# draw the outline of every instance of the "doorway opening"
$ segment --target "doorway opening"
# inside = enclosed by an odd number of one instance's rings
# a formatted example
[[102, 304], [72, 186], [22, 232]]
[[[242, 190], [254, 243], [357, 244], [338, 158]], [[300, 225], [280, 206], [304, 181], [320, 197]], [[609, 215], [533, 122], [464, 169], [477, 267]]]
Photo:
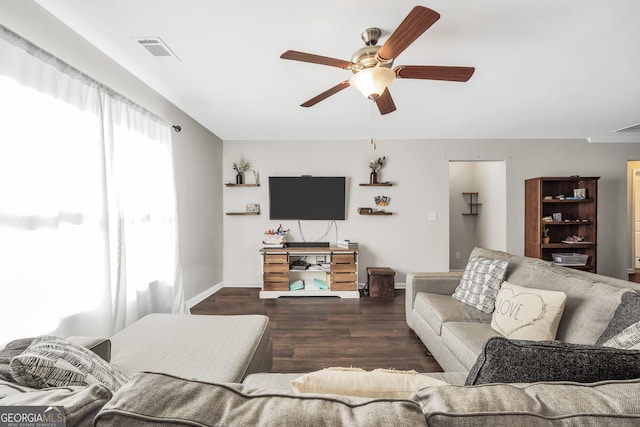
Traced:
[[449, 266], [451, 271], [464, 270], [471, 252], [476, 246], [497, 250], [506, 251], [506, 214], [507, 210], [506, 197], [506, 161], [449, 161]]
[[628, 264], [629, 280], [636, 282], [640, 282], [640, 161], [628, 161], [627, 166], [628, 186], [627, 184], [628, 204], [628, 237], [629, 247]]

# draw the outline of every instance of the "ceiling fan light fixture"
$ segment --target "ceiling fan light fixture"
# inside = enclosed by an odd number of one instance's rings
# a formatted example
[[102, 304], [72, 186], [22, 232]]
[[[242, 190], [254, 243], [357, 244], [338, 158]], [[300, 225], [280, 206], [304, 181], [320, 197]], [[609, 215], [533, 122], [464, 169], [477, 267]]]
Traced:
[[374, 67], [366, 68], [356, 73], [350, 80], [350, 85], [360, 91], [366, 98], [376, 100], [393, 81], [395, 79], [395, 75], [394, 71], [386, 67], [376, 66]]

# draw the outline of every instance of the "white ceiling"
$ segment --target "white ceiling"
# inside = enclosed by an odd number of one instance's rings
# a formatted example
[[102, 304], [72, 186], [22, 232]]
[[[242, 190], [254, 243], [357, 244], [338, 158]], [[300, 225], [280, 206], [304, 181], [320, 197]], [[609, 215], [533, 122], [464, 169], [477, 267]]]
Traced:
[[[36, 0], [41, 5], [225, 141], [238, 140], [368, 139], [371, 131], [371, 103], [353, 89], [348, 88], [310, 108], [299, 107], [301, 103], [351, 76], [350, 72], [338, 68], [279, 59], [280, 54], [289, 49], [349, 60], [353, 52], [364, 45], [359, 36], [365, 28], [375, 26], [382, 29], [381, 45], [416, 3], [441, 13], [440, 19], [397, 58], [394, 65], [453, 65], [477, 67], [474, 75], [468, 83], [399, 79], [389, 86], [398, 110], [382, 117], [375, 108], [375, 132], [377, 139], [474, 138], [603, 138], [610, 140], [640, 133], [611, 133], [615, 130], [640, 123], [640, 0], [432, 0], [427, 2], [405, 1], [324, 0], [311, 2], [298, 0], [108, 0]], [[134, 38], [142, 36], [159, 36], [181, 60], [164, 62], [150, 55]]]

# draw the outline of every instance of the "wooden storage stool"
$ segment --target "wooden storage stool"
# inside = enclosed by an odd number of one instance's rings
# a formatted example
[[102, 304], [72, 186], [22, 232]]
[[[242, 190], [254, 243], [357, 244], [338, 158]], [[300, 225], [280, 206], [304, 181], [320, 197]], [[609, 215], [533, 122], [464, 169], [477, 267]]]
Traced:
[[393, 269], [385, 267], [367, 267], [367, 284], [370, 297], [377, 297], [394, 298], [394, 280], [395, 272]]

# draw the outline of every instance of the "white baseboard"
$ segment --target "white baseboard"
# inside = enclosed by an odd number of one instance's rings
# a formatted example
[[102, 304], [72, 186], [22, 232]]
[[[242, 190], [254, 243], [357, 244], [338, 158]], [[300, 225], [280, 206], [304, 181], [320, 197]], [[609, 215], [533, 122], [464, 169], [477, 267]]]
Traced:
[[221, 282], [204, 291], [193, 297], [185, 301], [185, 304], [189, 310], [190, 309], [207, 298], [215, 293], [224, 287], [222, 282]]
[[261, 288], [262, 286], [260, 282], [237, 281], [236, 281], [222, 281], [223, 287], [235, 288], [233, 287], [252, 288]]
[[[186, 306], [190, 309], [210, 296], [214, 294], [223, 288], [256, 288], [260, 289], [262, 287], [261, 283], [238, 281], [223, 281], [202, 292], [186, 301], [185, 302]], [[406, 289], [406, 283], [394, 283], [394, 289]], [[365, 287], [365, 283], [359, 284], [359, 288]]]

